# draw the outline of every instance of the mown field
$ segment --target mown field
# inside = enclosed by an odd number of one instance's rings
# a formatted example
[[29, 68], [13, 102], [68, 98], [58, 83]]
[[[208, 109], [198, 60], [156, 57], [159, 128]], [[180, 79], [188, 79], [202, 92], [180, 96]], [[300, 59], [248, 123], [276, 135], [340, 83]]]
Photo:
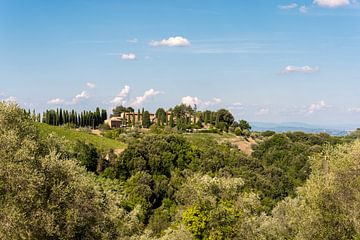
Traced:
[[99, 136], [94, 134], [73, 129], [69, 129], [67, 128], [48, 125], [47, 124], [37, 123], [38, 127], [39, 127], [41, 136], [45, 137], [52, 133], [54, 133], [59, 136], [65, 138], [71, 144], [75, 143], [78, 140], [93, 144], [97, 148], [100, 150], [104, 150], [115, 149], [117, 150], [126, 148], [126, 144], [115, 140]]

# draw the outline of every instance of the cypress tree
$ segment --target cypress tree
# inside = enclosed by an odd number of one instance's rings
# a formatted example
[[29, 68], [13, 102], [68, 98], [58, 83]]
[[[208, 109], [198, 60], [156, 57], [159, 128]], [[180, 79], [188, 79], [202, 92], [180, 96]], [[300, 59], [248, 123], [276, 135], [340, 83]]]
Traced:
[[175, 126], [174, 121], [174, 116], [172, 112], [171, 111], [169, 122], [170, 127], [173, 128]]
[[219, 114], [216, 114], [216, 119], [215, 124], [216, 128], [219, 128]]
[[127, 118], [127, 125], [128, 127], [131, 126], [131, 118], [130, 113], [128, 113]]
[[56, 112], [56, 116], [55, 125], [58, 126], [59, 124], [59, 109], [58, 108]]
[[63, 111], [60, 107], [59, 114], [59, 125], [63, 125]]
[[107, 113], [105, 109], [102, 109], [101, 112], [101, 121], [102, 119], [101, 123], [105, 123], [104, 122], [107, 118]]
[[151, 126], [150, 115], [148, 111], [145, 111], [143, 117], [143, 121], [142, 123], [143, 127], [148, 128]]
[[100, 124], [101, 120], [101, 115], [99, 107], [97, 107], [94, 116], [95, 114], [94, 118], [95, 126], [98, 126]]

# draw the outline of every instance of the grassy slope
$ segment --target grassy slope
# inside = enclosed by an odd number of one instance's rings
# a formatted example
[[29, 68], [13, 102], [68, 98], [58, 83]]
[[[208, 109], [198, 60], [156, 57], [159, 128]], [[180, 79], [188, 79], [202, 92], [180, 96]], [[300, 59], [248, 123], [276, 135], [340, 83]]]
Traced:
[[70, 144], [74, 143], [76, 140], [80, 140], [89, 143], [91, 143], [100, 150], [118, 149], [122, 149], [126, 148], [126, 144], [122, 143], [118, 141], [98, 136], [94, 134], [85, 132], [78, 131], [74, 129], [69, 129], [61, 127], [52, 126], [45, 124], [39, 123], [38, 126], [40, 130], [41, 136], [45, 137], [51, 133], [55, 133], [57, 135], [61, 137], [63, 137], [70, 142]]
[[237, 137], [235, 135], [226, 133], [219, 135], [221, 134], [209, 133], [192, 133], [190, 134], [185, 134], [185, 136], [186, 138], [194, 143], [210, 140], [215, 140], [219, 142], [224, 140], [228, 140], [232, 138]]
[[242, 137], [237, 137], [236, 135], [228, 133], [219, 134], [209, 133], [195, 133], [191, 134], [185, 134], [186, 138], [194, 144], [196, 145], [200, 145], [204, 142], [211, 140], [214, 140], [219, 143], [225, 142], [229, 142], [235, 145], [236, 146], [246, 154], [251, 156], [252, 150], [253, 152], [251, 145], [255, 144], [255, 140], [249, 138], [249, 140], [246, 140]]

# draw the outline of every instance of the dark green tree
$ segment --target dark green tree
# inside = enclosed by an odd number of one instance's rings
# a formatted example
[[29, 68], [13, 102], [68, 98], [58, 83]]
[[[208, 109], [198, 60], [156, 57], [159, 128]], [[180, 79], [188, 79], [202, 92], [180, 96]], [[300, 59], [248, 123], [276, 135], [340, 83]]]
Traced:
[[148, 111], [145, 111], [143, 115], [142, 127], [143, 126], [145, 128], [149, 128], [151, 125], [150, 115]]

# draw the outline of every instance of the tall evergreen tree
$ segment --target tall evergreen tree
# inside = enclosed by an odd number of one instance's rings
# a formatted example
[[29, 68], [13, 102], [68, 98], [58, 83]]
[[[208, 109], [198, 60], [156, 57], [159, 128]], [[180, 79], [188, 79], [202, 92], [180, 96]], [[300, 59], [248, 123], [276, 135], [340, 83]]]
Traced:
[[175, 126], [174, 121], [174, 115], [171, 111], [169, 122], [170, 127], [173, 128]]
[[130, 111], [127, 116], [127, 126], [130, 127], [131, 125], [131, 118]]
[[148, 128], [152, 125], [151, 124], [150, 115], [148, 111], [145, 111], [143, 116], [143, 120], [142, 123], [143, 127]]

